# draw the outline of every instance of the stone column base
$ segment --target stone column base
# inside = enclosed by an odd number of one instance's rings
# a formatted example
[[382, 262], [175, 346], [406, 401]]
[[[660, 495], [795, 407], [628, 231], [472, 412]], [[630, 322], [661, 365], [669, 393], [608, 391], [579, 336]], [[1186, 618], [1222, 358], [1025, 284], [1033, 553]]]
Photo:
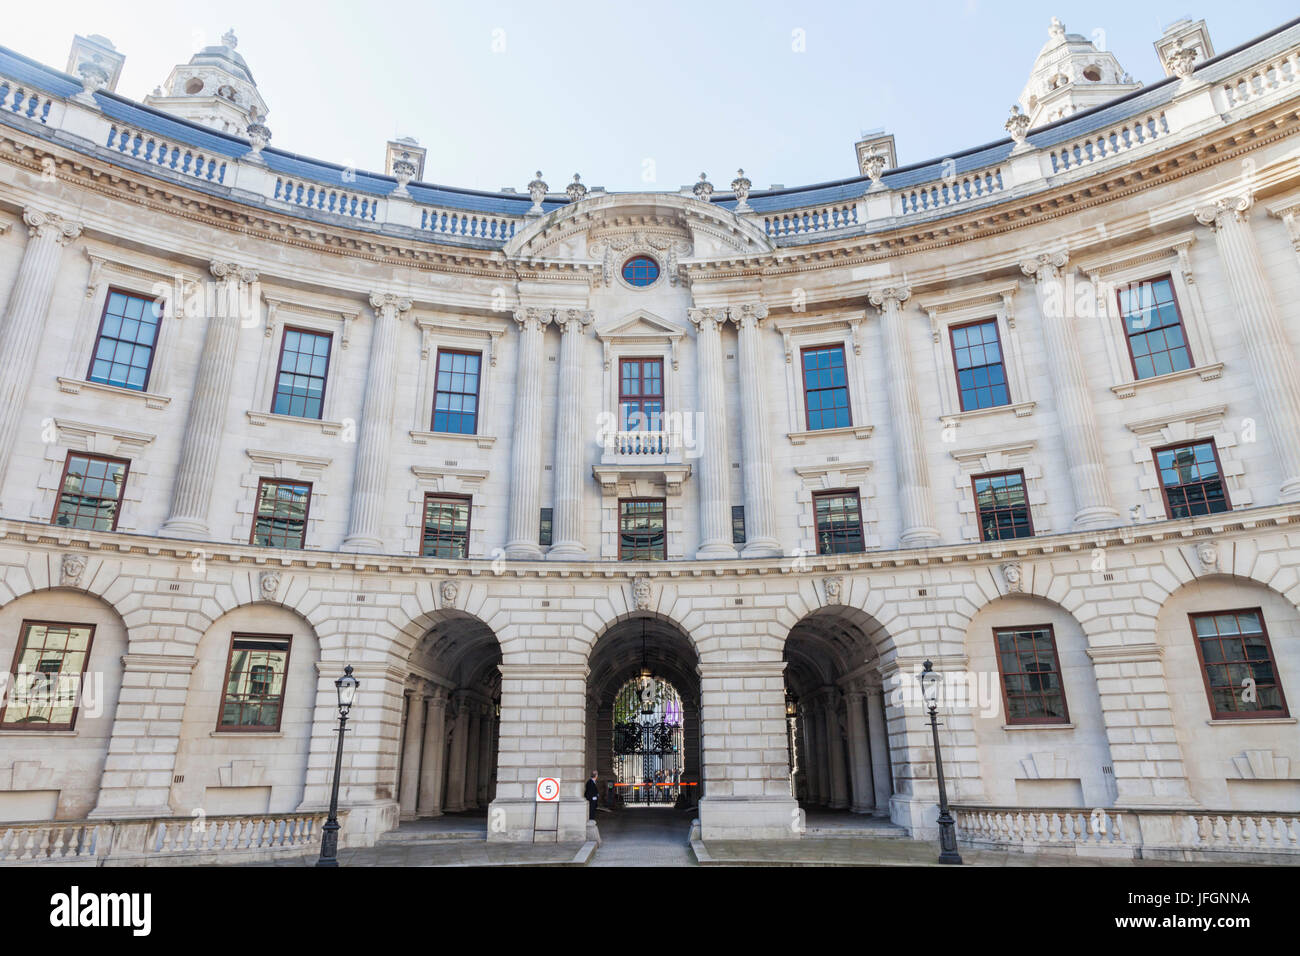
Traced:
[[[498, 798], [489, 805], [487, 836], [489, 842], [533, 843], [535, 822], [550, 826], [556, 805], [539, 804], [532, 800], [504, 799]], [[587, 841], [589, 809], [584, 799], [563, 799], [559, 801], [558, 836], [548, 831], [541, 833], [536, 842], [582, 843]]]
[[728, 797], [706, 796], [699, 800], [698, 806], [702, 840], [799, 839], [802, 834], [802, 815], [795, 800], [789, 797]]

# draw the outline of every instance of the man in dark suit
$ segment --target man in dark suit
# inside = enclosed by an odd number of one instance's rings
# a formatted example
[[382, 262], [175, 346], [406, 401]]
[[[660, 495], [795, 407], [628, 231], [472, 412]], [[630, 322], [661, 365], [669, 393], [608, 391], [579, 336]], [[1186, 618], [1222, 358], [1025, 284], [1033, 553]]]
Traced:
[[589, 805], [589, 819], [594, 820], [596, 816], [599, 794], [599, 789], [597, 783], [597, 772], [593, 770], [591, 776], [586, 783], [585, 790], [585, 796]]

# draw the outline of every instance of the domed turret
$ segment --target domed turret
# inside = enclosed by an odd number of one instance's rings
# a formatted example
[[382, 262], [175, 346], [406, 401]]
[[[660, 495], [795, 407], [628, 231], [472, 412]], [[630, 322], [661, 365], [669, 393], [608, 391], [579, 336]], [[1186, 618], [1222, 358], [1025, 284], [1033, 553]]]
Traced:
[[1029, 80], [1019, 98], [1019, 105], [1030, 118], [1030, 128], [1039, 127], [1110, 100], [1140, 87], [1122, 68], [1115, 56], [1082, 35], [1068, 33], [1059, 19], [1053, 17], [1049, 29], [1049, 38], [1035, 60]]
[[249, 124], [265, 117], [267, 109], [246, 61], [235, 50], [238, 41], [233, 31], [228, 31], [217, 45], [205, 47], [193, 56], [188, 63], [173, 67], [164, 87], [144, 98], [145, 104], [174, 115], [221, 131], [244, 137]]

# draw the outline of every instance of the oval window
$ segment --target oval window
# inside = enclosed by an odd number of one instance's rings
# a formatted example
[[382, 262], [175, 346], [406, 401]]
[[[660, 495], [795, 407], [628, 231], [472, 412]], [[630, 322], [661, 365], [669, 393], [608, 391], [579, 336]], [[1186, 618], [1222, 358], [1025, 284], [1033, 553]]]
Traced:
[[659, 276], [659, 266], [655, 260], [647, 256], [642, 255], [631, 258], [624, 263], [622, 270], [622, 276], [625, 281], [632, 286], [641, 287], [647, 286], [656, 281]]

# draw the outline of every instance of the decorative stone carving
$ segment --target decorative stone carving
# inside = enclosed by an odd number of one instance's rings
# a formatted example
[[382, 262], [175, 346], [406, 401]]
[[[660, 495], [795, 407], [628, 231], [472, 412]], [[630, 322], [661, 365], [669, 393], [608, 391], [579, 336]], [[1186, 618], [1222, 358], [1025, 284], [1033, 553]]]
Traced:
[[1230, 760], [1240, 779], [1283, 780], [1290, 779], [1290, 758], [1270, 750], [1248, 750]]
[[712, 183], [708, 181], [706, 173], [702, 172], [698, 182], [694, 185], [692, 190], [696, 198], [705, 202], [709, 202], [714, 191], [714, 187]]
[[1022, 569], [1019, 562], [1008, 562], [1001, 565], [1001, 570], [1006, 586], [1008, 592], [1021, 592], [1023, 587], [1022, 576]]
[[259, 279], [259, 273], [253, 269], [244, 267], [235, 263], [213, 260], [210, 264], [210, 271], [214, 277], [233, 282], [253, 283]]
[[841, 603], [841, 596], [843, 580], [840, 576], [831, 576], [823, 578], [823, 584], [827, 604], [837, 604]]
[[1197, 58], [1197, 51], [1193, 48], [1183, 48], [1181, 40], [1176, 40], [1172, 48], [1166, 55], [1166, 63], [1176, 77], [1182, 80], [1187, 80], [1192, 76]]
[[887, 163], [886, 157], [874, 147], [863, 153], [860, 162], [860, 168], [862, 173], [870, 178], [872, 184], [870, 188], [874, 190], [882, 187], [881, 178]]
[[104, 67], [92, 61], [88, 60], [81, 63], [77, 68], [77, 72], [82, 81], [83, 91], [74, 97], [80, 102], [90, 105], [96, 105], [93, 97], [94, 93], [105, 86], [109, 78], [109, 73]]
[[737, 205], [734, 211], [739, 214], [752, 211], [747, 201], [752, 185], [751, 180], [745, 177], [743, 168], [738, 170], [737, 178], [732, 181], [731, 188], [737, 200]]
[[534, 179], [528, 185], [528, 191], [534, 205], [527, 212], [527, 216], [539, 216], [543, 214], [542, 203], [545, 199], [549, 189], [548, 184], [542, 180], [542, 172], [538, 169]]
[[84, 556], [77, 554], [65, 554], [62, 559], [60, 573], [60, 583], [64, 586], [72, 587], [79, 586], [81, 578], [86, 566], [86, 560]]
[[1070, 779], [1069, 764], [1068, 758], [1064, 754], [1053, 752], [1039, 752], [1031, 754], [1019, 762], [1024, 776], [1019, 779]]
[[1219, 553], [1217, 544], [1213, 540], [1201, 542], [1196, 549], [1196, 555], [1201, 567], [1202, 574], [1218, 570], [1219, 562]]
[[1024, 144], [1031, 121], [1030, 117], [1022, 112], [1018, 104], [1013, 104], [1010, 111], [1010, 115], [1004, 126], [1018, 148]]
[[1020, 264], [1021, 271], [1027, 276], [1041, 282], [1058, 279], [1068, 262], [1068, 254], [1064, 249], [1052, 252], [1044, 253], [1022, 260]]
[[635, 577], [632, 583], [632, 592], [634, 601], [634, 605], [637, 610], [649, 610], [651, 603], [651, 589], [648, 580], [644, 577]]
[[26, 207], [23, 213], [24, 222], [34, 235], [52, 237], [59, 246], [66, 246], [80, 236], [83, 228], [83, 223], [70, 221], [55, 213], [43, 211], [32, 207]]
[[255, 116], [246, 129], [247, 134], [250, 141], [250, 150], [246, 157], [250, 161], [260, 163], [264, 162], [261, 156], [262, 151], [273, 137], [268, 127]]
[[281, 578], [280, 572], [276, 571], [265, 571], [260, 574], [259, 579], [259, 589], [262, 599], [267, 600], [274, 600], [280, 588]]
[[588, 188], [582, 184], [578, 173], [574, 174], [573, 182], [566, 187], [566, 194], [570, 202], [576, 202], [584, 198], [588, 192]]
[[415, 162], [411, 160], [409, 152], [404, 151], [399, 158], [395, 159], [392, 165], [394, 176], [399, 184], [392, 195], [408, 196], [407, 184], [415, 177], [417, 170]]
[[1231, 217], [1238, 222], [1245, 222], [1253, 203], [1253, 197], [1249, 192], [1241, 195], [1225, 197], [1198, 207], [1194, 211], [1195, 217], [1200, 224], [1216, 229], [1221, 227], [1225, 217]]
[[458, 594], [458, 586], [456, 582], [451, 580], [444, 580], [440, 586], [440, 595], [442, 603], [444, 607], [455, 607]]

